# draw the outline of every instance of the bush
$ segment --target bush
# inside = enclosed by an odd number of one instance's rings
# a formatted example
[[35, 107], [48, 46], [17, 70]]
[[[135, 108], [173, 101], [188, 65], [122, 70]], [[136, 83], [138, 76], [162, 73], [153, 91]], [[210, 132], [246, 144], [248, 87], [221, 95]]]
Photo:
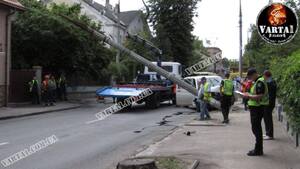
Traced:
[[284, 111], [288, 114], [288, 118], [292, 126], [296, 131], [300, 131], [300, 50], [297, 51], [290, 56], [286, 58], [273, 60], [271, 63], [271, 70], [276, 81], [278, 85], [278, 94], [280, 102], [282, 103], [284, 107]]

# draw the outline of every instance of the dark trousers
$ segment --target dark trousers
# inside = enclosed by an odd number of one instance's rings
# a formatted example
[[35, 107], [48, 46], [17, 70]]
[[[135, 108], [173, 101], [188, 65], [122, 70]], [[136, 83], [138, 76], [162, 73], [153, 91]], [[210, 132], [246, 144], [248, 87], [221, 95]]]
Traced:
[[273, 130], [273, 120], [272, 113], [275, 106], [271, 105], [267, 106], [265, 106], [264, 111], [263, 117], [264, 119], [265, 127], [266, 131], [266, 135], [270, 137], [274, 137]]
[[50, 95], [48, 90], [46, 91], [45, 89], [42, 94], [43, 102], [44, 100], [45, 105], [49, 105], [48, 104], [50, 101], [50, 96], [48, 95]]
[[31, 94], [32, 104], [40, 104], [40, 102], [39, 95], [37, 91], [32, 91]]
[[50, 104], [53, 104], [55, 102], [56, 94], [56, 90], [49, 90], [49, 100]]
[[244, 110], [247, 111], [248, 109], [248, 104], [247, 106], [248, 99], [243, 98]]
[[224, 120], [224, 121], [228, 121], [229, 119], [229, 112], [231, 105], [232, 100], [232, 96], [229, 96], [223, 95], [221, 99], [221, 107]]
[[263, 150], [263, 138], [261, 122], [263, 117], [264, 111], [264, 106], [257, 106], [259, 107], [253, 106], [249, 106], [250, 112], [251, 123], [252, 127], [252, 131], [256, 139], [255, 149], [254, 150], [258, 152], [262, 152]]

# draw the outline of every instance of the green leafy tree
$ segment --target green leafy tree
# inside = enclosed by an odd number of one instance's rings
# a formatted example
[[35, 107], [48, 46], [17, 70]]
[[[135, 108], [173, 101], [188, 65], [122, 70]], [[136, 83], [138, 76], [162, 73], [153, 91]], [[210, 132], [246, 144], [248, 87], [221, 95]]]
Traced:
[[81, 8], [79, 4], [68, 6], [64, 4], [60, 5], [52, 4], [47, 7], [35, 0], [20, 0], [29, 10], [18, 14], [16, 20], [12, 26], [12, 65], [14, 69], [27, 68], [36, 65], [43, 66], [44, 70], [56, 73], [64, 72], [68, 75], [75, 75], [96, 80], [107, 78], [109, 75], [106, 69], [111, 57], [114, 54], [104, 46], [99, 39], [93, 37], [88, 33], [74, 26], [60, 16], [60, 15], [64, 15], [76, 20], [98, 30], [100, 29], [100, 24], [92, 21], [86, 16], [79, 13]]
[[156, 42], [163, 51], [164, 60], [171, 60], [179, 62], [187, 66], [189, 60], [192, 58], [193, 44], [193, 37], [192, 32], [194, 28], [193, 23], [193, 17], [196, 16], [196, 6], [199, 0], [148, 0], [149, 14], [149, 20], [152, 25], [155, 32], [156, 38]]
[[286, 58], [282, 59], [276, 59], [272, 61], [271, 66], [271, 70], [273, 73], [273, 75], [278, 84], [278, 88], [279, 90], [278, 95], [280, 98], [280, 102], [283, 104], [285, 112], [287, 112], [288, 117], [294, 129], [296, 129], [299, 133], [300, 131], [300, 112], [299, 114], [300, 106], [300, 54], [300, 50], [297, 51], [290, 56]]
[[192, 55], [189, 59], [187, 63], [188, 63], [188, 67], [189, 66], [193, 65], [199, 62], [204, 59], [203, 56], [203, 54], [208, 55], [207, 51], [203, 44], [203, 41], [198, 38], [199, 37], [195, 37], [193, 41]]

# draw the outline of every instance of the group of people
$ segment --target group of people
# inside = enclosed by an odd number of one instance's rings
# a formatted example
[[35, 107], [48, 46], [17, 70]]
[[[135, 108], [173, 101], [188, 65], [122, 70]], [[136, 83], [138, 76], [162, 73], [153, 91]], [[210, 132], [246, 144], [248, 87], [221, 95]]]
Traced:
[[31, 96], [32, 100], [32, 104], [40, 104], [40, 92], [42, 97], [42, 101], [43, 101], [45, 106], [53, 106], [56, 101], [56, 99], [64, 100], [66, 101], [67, 100], [66, 89], [66, 79], [64, 75], [62, 74], [57, 80], [54, 75], [48, 74], [49, 75], [45, 75], [41, 85], [38, 81], [36, 76], [34, 76], [32, 80], [29, 83], [29, 89]]
[[[233, 98], [234, 86], [233, 81], [229, 80], [230, 73], [226, 73], [225, 75], [225, 79], [221, 82], [220, 87], [221, 101], [221, 105], [223, 117], [224, 119], [222, 123], [229, 123], [229, 113], [230, 107], [233, 103], [234, 96]], [[197, 110], [201, 111], [200, 112], [200, 120], [207, 120], [211, 119], [210, 114], [209, 116], [208, 106], [212, 98], [212, 96], [210, 90], [210, 84], [207, 80], [206, 77], [202, 77], [200, 82], [199, 83], [200, 88], [199, 86], [198, 96], [196, 102]]]
[[[276, 83], [272, 78], [272, 73], [268, 70], [264, 71], [263, 75], [259, 77], [259, 75], [255, 68], [250, 68], [247, 73], [247, 77], [243, 82], [241, 88], [243, 102], [245, 106], [245, 110], [250, 110], [250, 119], [253, 133], [256, 139], [256, 142], [253, 150], [250, 151], [246, 154], [249, 156], [258, 156], [263, 155], [263, 140], [270, 140], [274, 139], [273, 122], [272, 113], [275, 107], [276, 101], [276, 92], [277, 88]], [[221, 107], [223, 118], [223, 123], [228, 124], [229, 122], [229, 114], [230, 108], [234, 102], [234, 82], [229, 79], [230, 75], [231, 74], [227, 73], [224, 80], [220, 83]], [[200, 120], [205, 120], [211, 118], [208, 111], [207, 107], [211, 99], [210, 86], [205, 77], [202, 77], [200, 83], [200, 88], [198, 94], [198, 98], [196, 102], [196, 105], [200, 111]], [[264, 118], [266, 133], [267, 134], [263, 135], [262, 127], [261, 123]]]

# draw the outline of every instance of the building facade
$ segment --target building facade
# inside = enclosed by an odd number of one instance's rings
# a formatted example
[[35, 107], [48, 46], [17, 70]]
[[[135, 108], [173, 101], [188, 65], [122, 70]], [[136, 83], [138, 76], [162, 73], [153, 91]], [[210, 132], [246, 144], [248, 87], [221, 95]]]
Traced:
[[[216, 63], [212, 65], [207, 68], [208, 71], [216, 73], [221, 76], [225, 76], [224, 75], [228, 70], [224, 68], [222, 60], [221, 60]], [[212, 57], [216, 55], [216, 54], [220, 52], [222, 53], [222, 50], [220, 48], [216, 47], [206, 47], [206, 49], [210, 57]]]
[[24, 7], [16, 0], [0, 0], [0, 107], [5, 106], [7, 105], [8, 101], [8, 93], [10, 84], [9, 83], [10, 77], [9, 77], [11, 58], [11, 51], [10, 53], [11, 47], [11, 24], [13, 16], [15, 12], [20, 10], [24, 10]]
[[82, 14], [86, 15], [91, 19], [96, 22], [101, 22], [101, 31], [103, 32], [112, 39], [121, 43], [126, 39], [126, 33], [127, 31], [133, 34], [137, 34], [141, 31], [143, 31], [145, 26], [150, 30], [148, 26], [143, 21], [142, 11], [133, 11], [119, 12], [119, 6], [117, 5], [114, 7], [111, 5], [109, 0], [106, 0], [106, 4], [104, 5], [98, 3], [93, 0], [44, 0], [45, 4], [58, 3], [56, 4], [64, 3], [68, 5], [76, 4], [81, 4], [82, 10], [81, 8]]

